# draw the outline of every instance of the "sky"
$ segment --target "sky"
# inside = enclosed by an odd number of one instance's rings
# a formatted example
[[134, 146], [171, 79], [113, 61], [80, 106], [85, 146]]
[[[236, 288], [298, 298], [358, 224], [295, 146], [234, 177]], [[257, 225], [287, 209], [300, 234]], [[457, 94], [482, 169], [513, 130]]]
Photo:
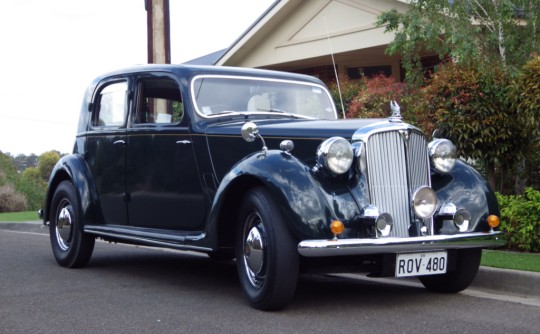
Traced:
[[[68, 153], [72, 151], [82, 99], [85, 89], [95, 77], [113, 70], [133, 65], [147, 63], [147, 26], [144, 0], [3, 0], [0, 12], [0, 152], [14, 154], [40, 154], [52, 150]], [[171, 28], [171, 63], [181, 63], [229, 47], [275, 0], [169, 0]]]

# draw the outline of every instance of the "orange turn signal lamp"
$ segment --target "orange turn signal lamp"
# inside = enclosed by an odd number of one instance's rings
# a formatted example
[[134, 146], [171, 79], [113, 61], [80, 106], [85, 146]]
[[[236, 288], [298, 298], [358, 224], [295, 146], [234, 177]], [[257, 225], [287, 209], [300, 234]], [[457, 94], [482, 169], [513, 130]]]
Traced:
[[334, 220], [331, 222], [330, 229], [334, 236], [334, 240], [336, 240], [338, 235], [344, 232], [345, 228], [344, 223], [338, 220]]
[[500, 220], [498, 216], [494, 215], [489, 215], [487, 219], [488, 224], [492, 229], [498, 227], [500, 224]]

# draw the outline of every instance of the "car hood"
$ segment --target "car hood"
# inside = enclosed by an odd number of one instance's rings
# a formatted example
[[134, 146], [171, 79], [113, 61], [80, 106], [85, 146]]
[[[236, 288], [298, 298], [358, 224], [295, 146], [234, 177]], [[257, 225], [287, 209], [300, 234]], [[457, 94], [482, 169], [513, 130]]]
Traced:
[[[314, 165], [317, 149], [324, 140], [331, 137], [338, 136], [351, 140], [354, 133], [359, 129], [382, 120], [379, 119], [323, 120], [282, 120], [269, 119], [261, 120], [249, 120], [256, 123], [264, 142], [269, 150], [280, 150], [280, 143], [284, 140], [291, 140], [295, 146], [291, 154], [308, 165]], [[260, 139], [248, 143], [241, 137], [241, 128], [245, 121], [234, 120], [226, 123], [212, 124], [206, 128], [206, 143], [213, 170], [220, 181], [233, 167], [237, 163], [255, 152], [262, 150], [263, 144]]]
[[[278, 137], [284, 139], [324, 139], [336, 136], [340, 136], [350, 140], [355, 131], [366, 126], [382, 121], [382, 119], [359, 119], [337, 120], [274, 120], [268, 119], [266, 120], [249, 120], [258, 125], [260, 134], [265, 138], [270, 137]], [[240, 129], [245, 122], [234, 121], [234, 122], [217, 124], [207, 127], [206, 135], [227, 135], [240, 136]]]

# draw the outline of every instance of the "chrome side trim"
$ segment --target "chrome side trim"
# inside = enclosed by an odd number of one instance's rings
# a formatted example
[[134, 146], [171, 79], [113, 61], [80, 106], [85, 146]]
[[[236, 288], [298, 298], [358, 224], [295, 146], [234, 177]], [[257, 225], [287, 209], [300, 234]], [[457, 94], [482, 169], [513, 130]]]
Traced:
[[438, 249], [492, 248], [504, 245], [506, 241], [500, 238], [503, 232], [497, 231], [484, 233], [480, 232], [467, 233], [452, 235], [434, 235], [419, 237], [396, 238], [396, 237], [373, 239], [349, 239], [327, 240], [305, 240], [300, 242], [298, 246], [298, 251], [300, 255], [308, 257], [315, 257], [338, 256], [410, 252], [420, 252]]
[[180, 233], [170, 234], [165, 234], [152, 232], [150, 229], [133, 229], [120, 226], [104, 226], [88, 225], [84, 227], [84, 232], [98, 236], [114, 238], [128, 242], [158, 247], [165, 247], [183, 250], [189, 250], [203, 252], [208, 252], [213, 250], [207, 247], [203, 247], [187, 244], [186, 241], [195, 241], [203, 239], [205, 236], [204, 232], [200, 234], [182, 235]]

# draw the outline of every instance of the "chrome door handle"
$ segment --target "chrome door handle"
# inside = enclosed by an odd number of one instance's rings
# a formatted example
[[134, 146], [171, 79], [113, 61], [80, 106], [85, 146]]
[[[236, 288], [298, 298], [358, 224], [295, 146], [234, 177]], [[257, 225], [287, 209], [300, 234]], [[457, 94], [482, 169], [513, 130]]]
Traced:
[[125, 145], [125, 141], [123, 140], [117, 140], [116, 142], [115, 140], [113, 144], [116, 145]]
[[191, 144], [191, 141], [187, 140], [180, 140], [182, 141], [177, 141], [176, 144]]

